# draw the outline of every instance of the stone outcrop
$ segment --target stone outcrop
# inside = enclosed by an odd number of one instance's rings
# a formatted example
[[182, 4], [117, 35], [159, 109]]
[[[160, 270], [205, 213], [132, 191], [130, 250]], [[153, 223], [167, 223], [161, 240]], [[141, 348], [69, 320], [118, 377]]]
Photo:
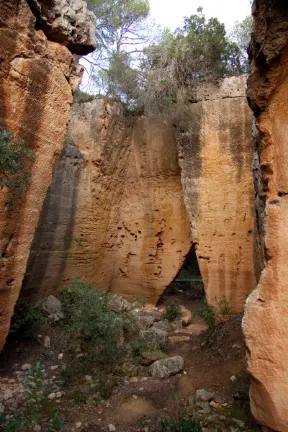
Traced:
[[[31, 168], [31, 183], [27, 192], [15, 206], [9, 205], [9, 191], [4, 188], [0, 189], [0, 235], [1, 257], [0, 288], [0, 350], [3, 346], [7, 334], [14, 305], [18, 297], [29, 254], [29, 250], [42, 206], [51, 178], [54, 162], [62, 147], [72, 99], [72, 92], [80, 82], [82, 70], [75, 62], [71, 52], [62, 43], [60, 24], [58, 28], [58, 36], [49, 41], [49, 34], [45, 35], [30, 8], [31, 1], [17, 0], [6, 0], [0, 2], [0, 127], [13, 132], [16, 138], [22, 138], [26, 146], [34, 151], [35, 160]], [[92, 49], [89, 25], [80, 39], [82, 52], [88, 52]], [[74, 31], [66, 27], [65, 40], [73, 39], [75, 47], [79, 40], [73, 36]], [[66, 43], [70, 50], [74, 47], [72, 43]], [[73, 18], [77, 27], [77, 12]], [[87, 39], [87, 50], [84, 49]], [[51, 7], [53, 2], [47, 2]], [[86, 28], [81, 24], [80, 29]]]
[[59, 42], [63, 45], [67, 46], [72, 52], [81, 55], [86, 54], [94, 50], [96, 45], [96, 22], [94, 14], [88, 10], [86, 2], [82, 0], [27, 0], [34, 14], [37, 18], [38, 27], [42, 29], [49, 40]]
[[242, 311], [246, 298], [256, 286], [253, 265], [253, 202], [254, 194], [251, 170], [252, 162], [252, 115], [246, 100], [245, 89], [245, 77], [225, 78], [219, 85], [210, 85], [199, 89], [195, 102], [191, 106], [191, 132], [179, 135], [179, 157], [185, 202], [191, 224], [193, 241], [196, 245], [196, 251], [199, 265], [209, 303], [215, 303], [225, 296], [232, 306], [232, 312]]
[[243, 326], [247, 349], [248, 369], [252, 377], [250, 394], [252, 413], [260, 423], [274, 430], [283, 432], [288, 431], [288, 271], [287, 263], [288, 249], [288, 100], [288, 3], [280, 0], [256, 0], [253, 5], [254, 27], [250, 49], [252, 71], [248, 81], [248, 98], [255, 115], [258, 134], [255, 151], [255, 158], [258, 163], [255, 171], [257, 188], [256, 204], [258, 249], [261, 255], [259, 262], [265, 264], [257, 287], [249, 297], [246, 304]]
[[96, 98], [92, 101], [73, 105], [65, 146], [54, 171], [53, 182], [48, 193], [34, 238], [21, 295], [35, 299], [55, 293], [59, 288], [70, 283], [79, 275], [85, 281], [95, 283], [98, 287], [120, 294], [130, 301], [141, 299], [155, 304], [167, 286], [177, 274], [191, 246], [191, 232], [183, 199], [176, 143], [172, 125], [154, 123], [141, 116], [127, 116], [119, 104]]

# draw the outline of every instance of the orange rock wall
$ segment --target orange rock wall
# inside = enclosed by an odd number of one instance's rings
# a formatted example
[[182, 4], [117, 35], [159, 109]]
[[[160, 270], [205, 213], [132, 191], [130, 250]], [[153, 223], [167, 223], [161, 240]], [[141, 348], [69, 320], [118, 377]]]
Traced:
[[10, 318], [13, 313], [14, 306], [19, 294], [32, 240], [44, 199], [50, 182], [55, 159], [63, 144], [72, 98], [72, 91], [79, 83], [81, 76], [81, 69], [74, 63], [71, 52], [65, 47], [55, 42], [50, 42], [41, 30], [36, 30], [36, 20], [25, 0], [6, 0], [0, 4], [0, 127], [13, 132], [17, 138], [21, 138], [29, 148], [34, 150], [35, 161], [31, 169], [32, 175], [28, 192], [14, 206], [8, 205], [9, 191], [4, 188], [0, 189], [0, 237], [1, 259], [0, 286], [0, 351], [3, 346], [10, 324]]
[[225, 296], [227, 300], [231, 302], [232, 312], [240, 312], [243, 308], [246, 298], [256, 286], [253, 264], [253, 199], [254, 195], [252, 173], [252, 115], [246, 100], [245, 89], [245, 77], [234, 77], [224, 79], [219, 86], [211, 85], [198, 89], [197, 102], [192, 105], [192, 124], [190, 132], [179, 135], [179, 156], [185, 201], [191, 223], [193, 240], [196, 244], [196, 251], [207, 297], [209, 303], [214, 304]]
[[261, 214], [264, 207], [264, 226], [260, 217], [257, 224], [260, 241], [260, 261], [265, 264], [257, 287], [249, 297], [246, 304], [243, 326], [247, 349], [248, 369], [252, 377], [250, 395], [252, 413], [259, 422], [275, 431], [288, 432], [288, 269], [287, 265], [288, 247], [288, 102], [288, 6], [286, 2], [271, 0], [256, 0], [253, 5], [254, 29], [250, 50], [252, 63], [252, 70], [248, 82], [248, 98], [255, 114], [259, 137], [255, 153], [259, 163], [259, 170], [262, 188], [256, 199], [257, 214]]
[[100, 98], [89, 102], [73, 104], [65, 147], [54, 172], [52, 185], [46, 198], [32, 247], [22, 291], [22, 294], [36, 299], [54, 291], [71, 282], [77, 276], [100, 287], [122, 295], [131, 301], [140, 298], [154, 304], [178, 272], [191, 246], [191, 234], [188, 217], [184, 205], [177, 151], [173, 128], [167, 124], [155, 124], [142, 117], [127, 116], [120, 105]]

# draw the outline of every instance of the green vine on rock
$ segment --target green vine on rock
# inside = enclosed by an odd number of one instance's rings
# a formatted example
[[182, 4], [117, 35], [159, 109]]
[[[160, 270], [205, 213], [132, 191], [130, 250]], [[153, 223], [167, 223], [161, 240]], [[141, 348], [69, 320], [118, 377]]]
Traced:
[[34, 161], [34, 151], [27, 147], [22, 139], [16, 140], [13, 133], [4, 129], [0, 129], [0, 152], [1, 156], [0, 161], [0, 187], [1, 189], [6, 187], [9, 191], [8, 205], [14, 205], [16, 201], [20, 199], [26, 191], [31, 180], [31, 171], [30, 169], [31, 165]]

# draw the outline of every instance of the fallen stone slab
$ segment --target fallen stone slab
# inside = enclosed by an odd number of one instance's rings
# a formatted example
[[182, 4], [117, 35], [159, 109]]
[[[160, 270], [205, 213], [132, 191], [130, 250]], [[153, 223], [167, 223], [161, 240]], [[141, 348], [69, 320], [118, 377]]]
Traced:
[[159, 350], [143, 350], [145, 351], [141, 351], [140, 356], [141, 354], [142, 364], [148, 366], [149, 366], [156, 361], [164, 359], [169, 358], [169, 356], [161, 351]]
[[153, 377], [160, 378], [167, 378], [178, 373], [182, 371], [184, 367], [184, 360], [183, 358], [179, 356], [174, 356], [176, 357], [171, 357], [164, 359], [159, 360], [154, 362], [150, 367], [150, 372]]

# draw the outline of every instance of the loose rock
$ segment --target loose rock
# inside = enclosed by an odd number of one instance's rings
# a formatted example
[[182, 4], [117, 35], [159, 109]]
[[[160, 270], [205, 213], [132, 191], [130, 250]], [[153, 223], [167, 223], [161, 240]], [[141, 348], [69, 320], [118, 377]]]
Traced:
[[196, 401], [199, 402], [207, 402], [211, 401], [214, 397], [214, 393], [208, 391], [204, 389], [198, 389], [196, 393]]
[[140, 353], [142, 361], [142, 364], [148, 366], [152, 364], [154, 362], [158, 360], [164, 359], [169, 357], [168, 355], [159, 350], [145, 350]]
[[172, 375], [174, 375], [183, 370], [184, 366], [184, 360], [183, 358], [179, 356], [174, 356], [176, 357], [172, 357], [156, 361], [150, 366], [150, 370], [151, 374], [153, 377], [162, 378], [167, 378]]
[[22, 367], [22, 371], [26, 371], [30, 369], [31, 367], [31, 365], [27, 363], [25, 364], [23, 364]]

